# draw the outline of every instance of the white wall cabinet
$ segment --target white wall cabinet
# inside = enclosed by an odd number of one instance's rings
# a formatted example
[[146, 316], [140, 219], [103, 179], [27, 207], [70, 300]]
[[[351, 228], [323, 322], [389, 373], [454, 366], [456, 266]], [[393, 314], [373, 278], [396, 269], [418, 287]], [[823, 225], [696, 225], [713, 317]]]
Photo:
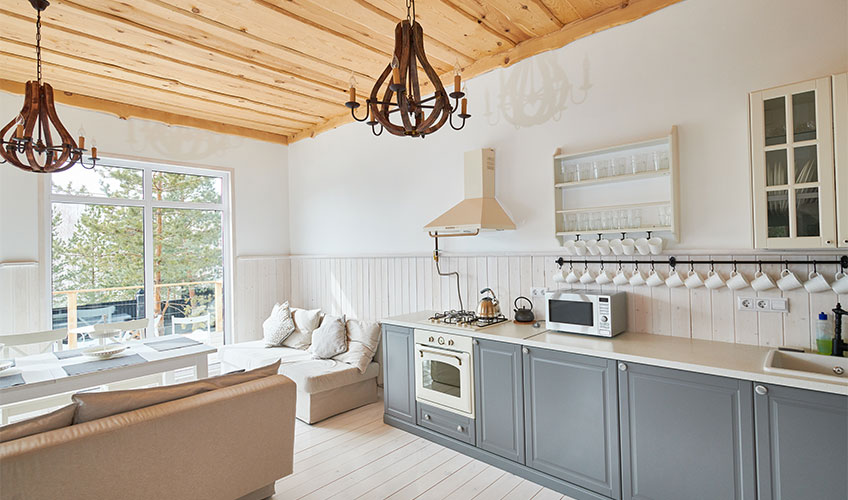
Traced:
[[[848, 247], [848, 230], [842, 230], [837, 240], [837, 224], [846, 225], [848, 216], [837, 217], [848, 212], [848, 188], [841, 186], [842, 191], [837, 196], [837, 177], [841, 185], [848, 182], [846, 178], [845, 137], [834, 138], [834, 128], [842, 137], [848, 132], [845, 122], [846, 106], [844, 93], [845, 75], [837, 75], [751, 93], [750, 100], [754, 241], [756, 248], [771, 249], [834, 248], [841, 244]], [[838, 199], [846, 200], [838, 207]]]
[[848, 73], [843, 73], [832, 77], [833, 90], [834, 128], [834, 151], [836, 170], [837, 229], [838, 247], [848, 248]]

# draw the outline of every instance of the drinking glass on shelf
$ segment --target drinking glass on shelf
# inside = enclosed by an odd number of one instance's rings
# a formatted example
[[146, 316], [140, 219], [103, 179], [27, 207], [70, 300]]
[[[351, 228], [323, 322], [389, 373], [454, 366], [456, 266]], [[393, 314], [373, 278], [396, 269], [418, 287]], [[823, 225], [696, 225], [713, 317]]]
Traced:
[[629, 223], [628, 218], [628, 214], [627, 210], [618, 210], [618, 214], [619, 220], [618, 228], [622, 229], [623, 228], [627, 228]]
[[564, 167], [564, 182], [574, 182], [578, 180], [578, 174], [577, 165], [573, 164], [566, 164]]
[[585, 181], [593, 178], [593, 170], [591, 162], [583, 162], [578, 165], [579, 170], [578, 171], [578, 181]]
[[602, 224], [601, 217], [600, 213], [595, 212], [592, 216], [591, 229], [594, 230], [600, 230]]
[[578, 231], [588, 231], [590, 223], [590, 215], [587, 213], [579, 213], [578, 216]]
[[628, 212], [628, 220], [630, 228], [640, 228], [642, 225], [641, 209], [630, 209]]
[[647, 171], [660, 171], [659, 164], [659, 151], [652, 151], [647, 154], [648, 158]]
[[612, 214], [610, 212], [606, 211], [601, 214], [601, 229], [606, 230], [610, 229], [611, 225], [611, 218]]
[[666, 227], [670, 226], [671, 222], [671, 206], [663, 206], [659, 208], [659, 221], [660, 225]]
[[597, 174], [597, 178], [603, 178], [607, 177], [611, 175], [610, 170], [610, 161], [606, 159], [596, 160], [595, 165]]
[[669, 155], [667, 151], [659, 151], [658, 154], [658, 170], [668, 170], [670, 165], [669, 160]]
[[566, 214], [566, 231], [574, 231], [578, 230], [577, 222], [577, 218], [576, 214]]
[[644, 153], [639, 153], [637, 154], [631, 155], [631, 163], [632, 173], [636, 174], [644, 172], [647, 170], [647, 155]]
[[612, 160], [613, 168], [612, 166], [613, 171], [613, 175], [619, 176], [627, 174], [627, 159], [623, 157], [619, 157]]

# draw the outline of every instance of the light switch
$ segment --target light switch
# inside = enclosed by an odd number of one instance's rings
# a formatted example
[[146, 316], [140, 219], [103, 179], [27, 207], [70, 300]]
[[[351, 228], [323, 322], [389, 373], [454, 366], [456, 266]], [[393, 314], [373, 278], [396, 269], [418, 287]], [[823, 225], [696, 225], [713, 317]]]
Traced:
[[771, 301], [771, 310], [777, 312], [788, 312], [788, 299], [784, 298], [772, 298]]

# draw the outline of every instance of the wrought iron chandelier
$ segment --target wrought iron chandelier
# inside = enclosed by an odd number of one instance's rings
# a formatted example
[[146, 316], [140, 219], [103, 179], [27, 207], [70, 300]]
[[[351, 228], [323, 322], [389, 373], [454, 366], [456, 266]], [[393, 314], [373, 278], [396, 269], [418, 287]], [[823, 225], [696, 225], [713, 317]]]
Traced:
[[[437, 74], [428, 61], [424, 51], [422, 26], [415, 20], [415, 9], [414, 0], [407, 0], [407, 19], [398, 23], [395, 29], [395, 46], [393, 58], [376, 81], [366, 102], [366, 115], [360, 119], [354, 111], [361, 106], [356, 100], [356, 78], [351, 74], [349, 100], [344, 105], [350, 109], [353, 119], [370, 125], [374, 134], [380, 136], [384, 129], [394, 135], [402, 136], [423, 137], [438, 130], [447, 122], [455, 130], [461, 130], [470, 116], [467, 112], [467, 98], [462, 90], [459, 63], [455, 68], [454, 91], [448, 95]], [[419, 63], [435, 90], [432, 96], [421, 99], [418, 69]], [[461, 122], [457, 127], [453, 121], [453, 115], [457, 112]], [[400, 123], [391, 121], [393, 113], [399, 117]], [[382, 99], [378, 97], [382, 92]]]
[[97, 160], [97, 148], [92, 145], [88, 166], [84, 163], [82, 157], [86, 151], [84, 134], [80, 131], [78, 144], [61, 122], [55, 109], [52, 85], [42, 82], [41, 43], [41, 13], [50, 3], [46, 0], [28, 0], [37, 11], [36, 34], [37, 80], [26, 82], [24, 105], [19, 114], [0, 131], [0, 155], [3, 159], [2, 163], [9, 163], [25, 171], [40, 173], [60, 172], [69, 169], [78, 162], [85, 168], [93, 169]]

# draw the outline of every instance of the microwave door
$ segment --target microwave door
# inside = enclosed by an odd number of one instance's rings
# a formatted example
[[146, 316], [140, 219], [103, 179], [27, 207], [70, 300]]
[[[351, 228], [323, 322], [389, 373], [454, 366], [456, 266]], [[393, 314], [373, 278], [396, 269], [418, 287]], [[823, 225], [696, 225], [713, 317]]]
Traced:
[[593, 301], [554, 299], [548, 302], [548, 317], [550, 322], [555, 323], [558, 327], [567, 332], [583, 334], [595, 334], [598, 326], [594, 323], [598, 313], [597, 301]]

